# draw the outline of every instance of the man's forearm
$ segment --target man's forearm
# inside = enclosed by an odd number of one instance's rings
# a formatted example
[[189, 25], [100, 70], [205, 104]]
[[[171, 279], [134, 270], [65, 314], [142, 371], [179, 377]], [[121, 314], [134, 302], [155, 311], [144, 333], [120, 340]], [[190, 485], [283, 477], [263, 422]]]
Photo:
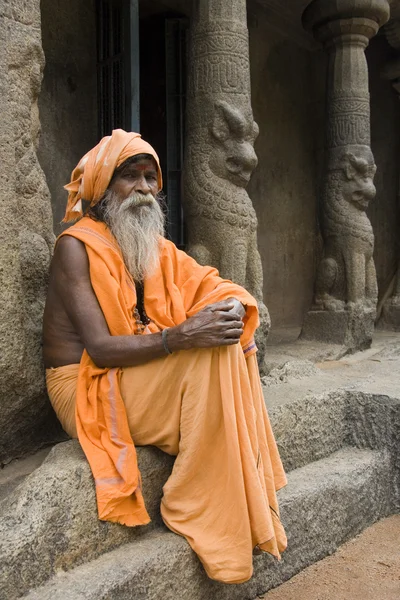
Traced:
[[[87, 350], [92, 359], [98, 367], [102, 368], [109, 367], [119, 367], [136, 366], [167, 355], [161, 332], [142, 335], [114, 336], [110, 336], [102, 340], [97, 341], [95, 345]], [[174, 333], [175, 327], [168, 330], [168, 337], [166, 341], [171, 352], [177, 351], [182, 349], [182, 342], [178, 332]]]
[[243, 307], [239, 301], [231, 299], [210, 305], [195, 315], [187, 319], [179, 325], [167, 329], [164, 339], [161, 332], [152, 334], [142, 335], [113, 336], [105, 335], [87, 341], [86, 347], [89, 354], [98, 367], [119, 367], [136, 366], [167, 355], [168, 351], [173, 352], [195, 348], [210, 348], [238, 343], [243, 332], [243, 324], [241, 317], [245, 312]]

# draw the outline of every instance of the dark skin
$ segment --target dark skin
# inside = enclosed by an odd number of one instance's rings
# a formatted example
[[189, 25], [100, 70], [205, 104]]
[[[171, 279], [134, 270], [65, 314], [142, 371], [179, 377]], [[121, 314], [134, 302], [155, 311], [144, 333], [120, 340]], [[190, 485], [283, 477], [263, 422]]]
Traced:
[[[84, 243], [70, 236], [63, 236], [57, 244], [51, 267], [49, 287], [44, 316], [43, 343], [44, 362], [47, 368], [79, 363], [85, 347], [97, 367], [122, 367], [139, 365], [166, 355], [160, 333], [145, 335], [111, 336], [102, 311], [92, 288], [89, 272], [89, 263]], [[194, 348], [209, 348], [237, 344], [243, 332], [243, 318], [245, 310], [239, 301], [233, 298], [209, 306], [181, 324], [168, 330], [168, 346], [172, 352]], [[134, 192], [157, 195], [158, 189], [156, 165], [153, 158], [144, 158], [124, 169], [112, 179], [110, 186], [123, 200]]]

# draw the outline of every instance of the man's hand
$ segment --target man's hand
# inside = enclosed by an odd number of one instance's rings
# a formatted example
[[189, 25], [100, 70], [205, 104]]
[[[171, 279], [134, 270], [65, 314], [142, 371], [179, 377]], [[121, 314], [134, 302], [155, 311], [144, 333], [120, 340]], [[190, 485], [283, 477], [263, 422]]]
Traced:
[[237, 344], [243, 332], [243, 322], [240, 314], [245, 314], [244, 309], [240, 302], [234, 299], [229, 299], [208, 306], [204, 309], [178, 326], [171, 328], [168, 332], [168, 345], [171, 351], [195, 348], [207, 348]]
[[228, 300], [234, 304], [234, 305], [230, 312], [237, 315], [240, 319], [243, 319], [246, 313], [246, 310], [242, 303], [238, 300], [234, 298], [229, 298]]

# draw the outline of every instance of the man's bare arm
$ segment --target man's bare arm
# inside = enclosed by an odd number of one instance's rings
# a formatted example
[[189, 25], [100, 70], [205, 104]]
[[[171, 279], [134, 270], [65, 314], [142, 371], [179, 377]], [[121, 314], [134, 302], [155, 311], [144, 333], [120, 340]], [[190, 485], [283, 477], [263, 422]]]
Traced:
[[[166, 355], [161, 333], [146, 335], [111, 336], [105, 319], [91, 284], [88, 258], [84, 244], [71, 236], [63, 236], [57, 244], [53, 266], [57, 293], [71, 322], [90, 356], [98, 367], [131, 366], [141, 364]], [[204, 348], [235, 344], [239, 342], [243, 327], [239, 309], [233, 300], [227, 300], [208, 307], [178, 326], [170, 328], [168, 332], [168, 345], [171, 351], [175, 351], [193, 348]]]

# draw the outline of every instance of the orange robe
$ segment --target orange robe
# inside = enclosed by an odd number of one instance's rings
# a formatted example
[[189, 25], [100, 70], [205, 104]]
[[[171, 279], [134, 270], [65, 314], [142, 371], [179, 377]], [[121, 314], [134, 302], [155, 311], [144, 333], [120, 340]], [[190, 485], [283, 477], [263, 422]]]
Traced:
[[[247, 306], [244, 331], [240, 345], [218, 348], [181, 351], [136, 367], [124, 368], [98, 368], [85, 350], [79, 368], [76, 393], [76, 426], [79, 439], [95, 478], [99, 518], [129, 525], [147, 524], [149, 519], [144, 503], [133, 437], [138, 445], [153, 444], [177, 457], [172, 475], [165, 486], [161, 510], [163, 518], [170, 529], [185, 536], [202, 561], [210, 577], [223, 581], [236, 583], [247, 580], [252, 575], [252, 550], [256, 545], [278, 557], [286, 546], [286, 539], [279, 517], [276, 492], [286, 481], [265, 408], [257, 367], [253, 337], [258, 321], [257, 302], [242, 288], [219, 277], [215, 269], [201, 266], [167, 240], [163, 240], [159, 268], [144, 284], [145, 311], [151, 320], [149, 333], [179, 324], [209, 304], [234, 296]], [[72, 235], [85, 243], [89, 260], [91, 282], [112, 336], [135, 334], [136, 328], [133, 313], [136, 303], [135, 286], [125, 267], [116, 241], [104, 224], [85, 217], [62, 235]]]

